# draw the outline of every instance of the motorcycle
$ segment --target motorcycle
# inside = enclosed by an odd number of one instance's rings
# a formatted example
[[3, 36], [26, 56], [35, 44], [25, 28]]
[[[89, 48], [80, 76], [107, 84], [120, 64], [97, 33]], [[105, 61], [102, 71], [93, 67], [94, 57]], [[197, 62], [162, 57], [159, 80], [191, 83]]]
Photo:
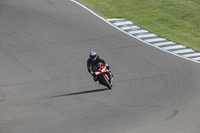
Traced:
[[112, 80], [113, 79], [109, 78], [108, 74], [110, 74], [110, 72], [107, 68], [103, 63], [100, 62], [98, 63], [95, 65], [94, 64], [93, 71], [95, 75], [96, 75], [98, 80], [99, 80], [100, 84], [104, 85], [105, 86], [109, 88], [107, 89], [112, 89]]

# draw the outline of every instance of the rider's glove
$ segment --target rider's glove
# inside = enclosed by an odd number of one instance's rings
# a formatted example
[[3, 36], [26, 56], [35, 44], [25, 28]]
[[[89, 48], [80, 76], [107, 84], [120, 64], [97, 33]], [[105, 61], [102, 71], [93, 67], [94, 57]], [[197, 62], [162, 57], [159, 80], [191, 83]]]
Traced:
[[91, 71], [90, 74], [93, 75], [95, 74]]
[[105, 65], [106, 66], [109, 71], [110, 69], [110, 68], [108, 64], [106, 62]]

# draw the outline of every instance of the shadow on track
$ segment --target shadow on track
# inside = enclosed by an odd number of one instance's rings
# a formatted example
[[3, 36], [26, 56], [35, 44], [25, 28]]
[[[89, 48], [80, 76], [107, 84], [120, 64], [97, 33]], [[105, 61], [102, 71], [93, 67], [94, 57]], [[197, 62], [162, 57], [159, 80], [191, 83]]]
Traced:
[[109, 90], [107, 88], [103, 88], [103, 89], [92, 90], [79, 92], [71, 93], [67, 94], [59, 95], [48, 97], [45, 98], [53, 98], [57, 97], [70, 96], [84, 94], [96, 92], [99, 92]]

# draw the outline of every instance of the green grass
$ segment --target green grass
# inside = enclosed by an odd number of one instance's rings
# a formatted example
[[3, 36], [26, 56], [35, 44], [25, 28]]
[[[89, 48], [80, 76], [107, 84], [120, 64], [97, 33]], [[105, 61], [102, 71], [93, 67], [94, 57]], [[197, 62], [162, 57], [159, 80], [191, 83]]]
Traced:
[[200, 52], [200, 0], [77, 0], [105, 18], [127, 18], [135, 24], [149, 31], [162, 37], [177, 43], [184, 45], [193, 49]]

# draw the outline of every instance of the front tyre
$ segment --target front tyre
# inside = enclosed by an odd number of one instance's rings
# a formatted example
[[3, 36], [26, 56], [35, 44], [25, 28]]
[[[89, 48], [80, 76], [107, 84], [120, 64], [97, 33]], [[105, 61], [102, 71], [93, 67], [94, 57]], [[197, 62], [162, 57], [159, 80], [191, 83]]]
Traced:
[[103, 78], [104, 82], [105, 80], [105, 85], [109, 88], [107, 89], [112, 89], [112, 85], [104, 75]]

